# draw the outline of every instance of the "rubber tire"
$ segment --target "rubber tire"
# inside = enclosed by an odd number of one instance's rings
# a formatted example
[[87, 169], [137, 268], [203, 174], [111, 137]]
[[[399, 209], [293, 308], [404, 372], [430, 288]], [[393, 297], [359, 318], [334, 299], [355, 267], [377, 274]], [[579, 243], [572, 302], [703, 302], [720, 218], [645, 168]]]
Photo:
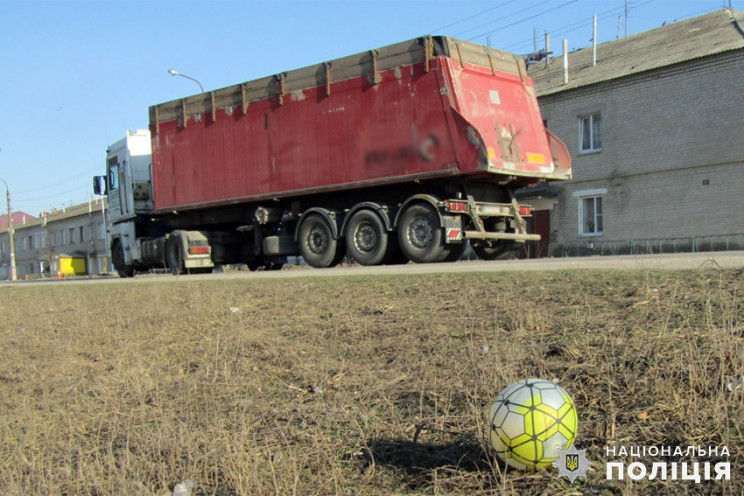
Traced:
[[478, 257], [484, 260], [490, 261], [497, 260], [507, 260], [516, 258], [518, 251], [513, 240], [497, 240], [491, 241], [485, 240], [471, 241], [471, 246]]
[[343, 242], [338, 240], [333, 237], [333, 232], [327, 220], [322, 216], [318, 214], [309, 214], [301, 223], [298, 234], [298, 241], [300, 254], [310, 266], [317, 268], [328, 268], [337, 265], [343, 258], [345, 254], [345, 247]]
[[[383, 263], [388, 252], [389, 244], [389, 235], [382, 220], [374, 211], [364, 209], [356, 212], [352, 217], [346, 229], [346, 243], [350, 257], [360, 264], [366, 266], [370, 266], [379, 265]], [[364, 246], [365, 242], [369, 242], [369, 246]]]
[[177, 233], [172, 233], [169, 237], [166, 244], [166, 262], [168, 268], [173, 275], [179, 275], [185, 273], [184, 256], [180, 239], [180, 235]]
[[409, 261], [405, 254], [401, 250], [397, 236], [388, 236], [388, 252], [383, 263], [387, 265], [398, 265], [407, 264]]
[[459, 244], [450, 244], [450, 251], [444, 260], [446, 262], [455, 262], [459, 261], [465, 252], [467, 248], [467, 243], [464, 239], [463, 242]]
[[400, 219], [398, 229], [398, 238], [401, 250], [408, 259], [417, 263], [427, 263], [443, 261], [450, 254], [451, 250], [444, 246], [444, 235], [440, 223], [439, 216], [434, 207], [427, 203], [416, 203], [406, 208]]
[[135, 270], [133, 266], [125, 265], [125, 257], [123, 248], [120, 241], [118, 239], [114, 241], [112, 248], [112, 261], [115, 269], [121, 278], [129, 278], [134, 276]]

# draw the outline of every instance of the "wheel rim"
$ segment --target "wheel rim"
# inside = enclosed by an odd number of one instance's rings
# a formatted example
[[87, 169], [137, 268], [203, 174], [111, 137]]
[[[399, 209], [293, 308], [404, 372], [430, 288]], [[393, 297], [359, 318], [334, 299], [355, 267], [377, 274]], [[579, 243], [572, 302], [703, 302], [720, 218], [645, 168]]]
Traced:
[[372, 253], [377, 248], [379, 241], [376, 230], [370, 223], [364, 223], [357, 228], [354, 235], [354, 245], [360, 252], [367, 253]]
[[326, 230], [321, 226], [316, 225], [309, 231], [307, 238], [307, 246], [311, 252], [319, 255], [325, 253], [329, 248], [329, 236]]
[[413, 247], [420, 249], [426, 248], [431, 244], [433, 237], [433, 228], [430, 221], [425, 217], [416, 217], [410, 224], [407, 231], [408, 240]]

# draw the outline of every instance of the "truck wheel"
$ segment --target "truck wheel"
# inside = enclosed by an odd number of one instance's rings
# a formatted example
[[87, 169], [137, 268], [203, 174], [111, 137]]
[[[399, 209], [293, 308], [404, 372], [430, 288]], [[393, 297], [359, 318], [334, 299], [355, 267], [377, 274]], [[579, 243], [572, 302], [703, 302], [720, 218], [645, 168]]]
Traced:
[[180, 236], [174, 232], [168, 237], [166, 245], [166, 261], [168, 268], [172, 274], [177, 275], [184, 273], [184, 258]]
[[405, 254], [402, 252], [397, 236], [388, 236], [388, 248], [383, 264], [390, 265], [396, 265], [407, 264], [409, 261]]
[[316, 214], [310, 214], [305, 218], [300, 227], [298, 235], [299, 248], [300, 253], [309, 265], [318, 268], [326, 268], [335, 266], [341, 261], [345, 253], [345, 248], [344, 243], [334, 239], [331, 227], [323, 216]]
[[368, 266], [382, 264], [385, 258], [389, 247], [388, 237], [388, 233], [380, 217], [374, 212], [370, 210], [360, 210], [354, 214], [349, 223], [346, 233], [346, 243], [350, 256], [360, 264]]
[[135, 272], [134, 267], [125, 264], [125, 259], [124, 250], [121, 243], [117, 238], [112, 247], [112, 252], [113, 264], [119, 276], [123, 278], [133, 277]]
[[506, 260], [516, 258], [518, 250], [515, 246], [515, 242], [511, 240], [474, 240], [470, 242], [473, 250], [479, 258], [490, 261], [495, 260]]
[[398, 237], [401, 249], [408, 259], [417, 263], [426, 263], [443, 261], [449, 254], [451, 250], [443, 245], [443, 234], [438, 215], [434, 208], [429, 203], [417, 203], [407, 207], [400, 220], [398, 230]]

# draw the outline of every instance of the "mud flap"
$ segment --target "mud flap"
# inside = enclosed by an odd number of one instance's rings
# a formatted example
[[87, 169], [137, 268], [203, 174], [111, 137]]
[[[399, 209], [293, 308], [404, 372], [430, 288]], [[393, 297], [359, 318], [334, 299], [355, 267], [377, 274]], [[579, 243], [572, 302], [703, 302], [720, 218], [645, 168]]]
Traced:
[[462, 216], [452, 216], [442, 215], [442, 227], [445, 231], [445, 244], [461, 244], [463, 241], [463, 237]]

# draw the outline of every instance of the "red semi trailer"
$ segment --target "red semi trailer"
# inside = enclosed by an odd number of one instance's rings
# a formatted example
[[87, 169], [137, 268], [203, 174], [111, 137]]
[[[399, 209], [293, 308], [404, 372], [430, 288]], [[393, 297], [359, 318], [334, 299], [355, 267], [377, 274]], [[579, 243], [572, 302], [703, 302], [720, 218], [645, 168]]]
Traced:
[[313, 267], [332, 267], [346, 255], [364, 265], [456, 260], [469, 242], [480, 258], [494, 259], [512, 255], [518, 243], [540, 238], [526, 232], [525, 218], [532, 211], [515, 200], [514, 189], [571, 177], [570, 158], [563, 143], [545, 129], [531, 80], [520, 57], [452, 38], [430, 36], [150, 107], [150, 130], [132, 132], [108, 149], [107, 176], [96, 179], [97, 190], [108, 194], [111, 223], [111, 249], [114, 266], [122, 277], [154, 267], [165, 267], [176, 273], [211, 270], [215, 264], [245, 263], [251, 268], [279, 269], [289, 255], [300, 255]]

